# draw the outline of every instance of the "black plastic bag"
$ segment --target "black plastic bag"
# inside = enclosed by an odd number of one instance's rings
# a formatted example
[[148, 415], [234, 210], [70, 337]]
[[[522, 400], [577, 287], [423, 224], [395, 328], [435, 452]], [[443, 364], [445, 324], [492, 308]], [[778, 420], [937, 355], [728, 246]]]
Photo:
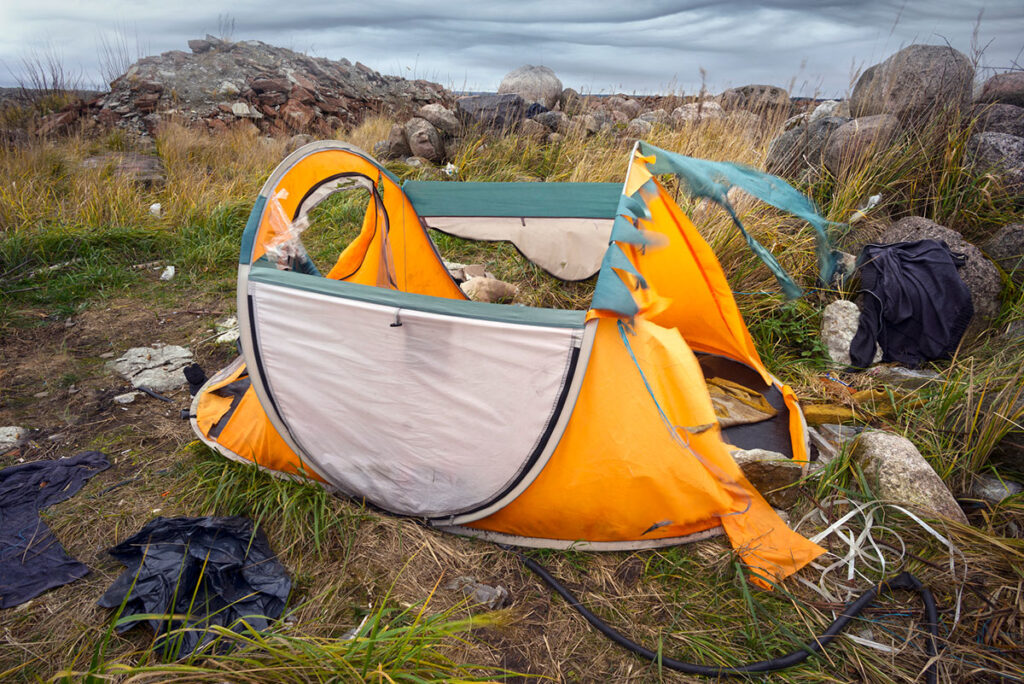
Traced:
[[[154, 614], [162, 616], [145, 620], [158, 636], [157, 647], [166, 658], [181, 658], [217, 638], [210, 626], [220, 625], [241, 633], [245, 628], [241, 621], [260, 632], [282, 614], [292, 584], [284, 568], [273, 553], [265, 536], [249, 519], [241, 517], [160, 518], [148, 523], [135, 535], [109, 550], [126, 568], [97, 603], [102, 607], [117, 608], [125, 603], [119, 617]], [[119, 625], [118, 631], [125, 631], [138, 623], [129, 621]], [[171, 631], [186, 628], [169, 635]]]

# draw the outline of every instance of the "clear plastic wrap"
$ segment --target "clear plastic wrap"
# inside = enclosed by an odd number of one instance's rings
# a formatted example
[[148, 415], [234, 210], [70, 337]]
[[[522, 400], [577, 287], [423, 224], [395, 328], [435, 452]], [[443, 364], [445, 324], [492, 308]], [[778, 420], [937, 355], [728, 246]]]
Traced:
[[270, 198], [267, 207], [268, 223], [270, 231], [270, 237], [266, 243], [266, 252], [268, 259], [275, 263], [278, 269], [308, 272], [312, 271], [312, 262], [301, 240], [301, 235], [309, 226], [308, 218], [303, 216], [293, 222], [288, 216], [280, 201], [288, 197], [287, 190], [282, 189]]

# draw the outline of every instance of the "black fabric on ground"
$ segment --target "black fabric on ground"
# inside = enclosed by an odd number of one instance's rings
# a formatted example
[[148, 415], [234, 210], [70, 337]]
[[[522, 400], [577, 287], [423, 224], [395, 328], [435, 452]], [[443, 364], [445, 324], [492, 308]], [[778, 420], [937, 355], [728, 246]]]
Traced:
[[913, 368], [924, 361], [948, 358], [957, 347], [973, 315], [973, 306], [969, 290], [960, 277], [957, 268], [965, 263], [965, 256], [953, 254], [945, 243], [929, 239], [885, 245], [866, 245], [858, 260], [864, 297], [857, 331], [851, 343], [850, 354], [853, 368], [870, 367], [874, 355], [876, 342], [882, 347], [882, 362], [897, 362]]
[[[159, 518], [146, 524], [138, 533], [108, 551], [127, 568], [98, 601], [101, 607], [118, 608], [124, 602], [121, 617], [144, 614], [187, 615], [188, 630], [159, 640], [157, 645], [166, 657], [177, 658], [191, 653], [216, 637], [205, 629], [216, 624], [241, 631], [243, 626], [234, 624], [242, 618], [253, 629], [262, 630], [282, 614], [291, 584], [284, 567], [277, 559], [262, 531], [254, 529], [252, 521], [242, 517]], [[152, 619], [146, 621], [158, 636], [187, 625], [180, 620]], [[129, 622], [117, 628], [124, 631], [139, 623]]]
[[205, 372], [199, 364], [194, 363], [182, 369], [184, 376], [189, 385], [189, 391], [191, 396], [195, 396], [201, 388], [207, 381], [207, 377]]
[[0, 470], [0, 609], [16, 606], [29, 600], [52, 588], [72, 582], [90, 573], [88, 567], [70, 557], [39, 515], [40, 510], [69, 498], [79, 491], [87, 480], [110, 466], [105, 454], [88, 450], [69, 458], [33, 462], [13, 466]]

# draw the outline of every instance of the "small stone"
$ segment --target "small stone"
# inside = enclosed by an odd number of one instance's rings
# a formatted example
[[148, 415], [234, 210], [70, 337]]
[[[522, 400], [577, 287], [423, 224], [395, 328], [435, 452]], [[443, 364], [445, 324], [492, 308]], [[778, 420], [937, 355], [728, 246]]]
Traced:
[[44, 398], [50, 395], [48, 391], [39, 391], [41, 392], [34, 393], [33, 396], [35, 398]]
[[446, 589], [454, 591], [461, 591], [469, 598], [472, 603], [481, 605], [491, 610], [497, 610], [509, 604], [509, 591], [501, 585], [492, 586], [481, 583], [471, 576], [460, 576], [450, 581], [444, 585]]
[[518, 288], [514, 285], [497, 279], [484, 277], [472, 277], [460, 285], [464, 293], [473, 301], [495, 303], [510, 302], [518, 295]]
[[112, 352], [105, 352], [101, 354], [100, 353], [99, 358], [104, 359], [110, 359], [114, 357], [116, 353]]
[[234, 344], [240, 337], [238, 322], [234, 315], [215, 324], [215, 329], [218, 335], [214, 341], [218, 344]]
[[[833, 362], [845, 367], [851, 364], [850, 353], [850, 346], [859, 324], [860, 310], [854, 302], [847, 300], [836, 300], [826, 307], [823, 314], [821, 337]], [[877, 348], [873, 362], [876, 363], [881, 360], [881, 349]]]
[[794, 485], [803, 477], [804, 471], [803, 465], [779, 453], [761, 449], [732, 451], [732, 456], [743, 472], [745, 476], [774, 508], [790, 509], [796, 502], [800, 493]]
[[157, 202], [150, 205], [149, 209], [149, 213], [153, 216], [159, 218], [162, 214], [162, 207], [161, 203]]
[[168, 265], [170, 266], [165, 267], [160, 276], [159, 275], [159, 280], [164, 281], [169, 281], [173, 279], [176, 273], [176, 268], [172, 265]]
[[55, 442], [60, 442], [65, 441], [67, 437], [66, 433], [59, 432], [51, 435], [47, 437], [47, 441], [57, 443]]
[[864, 431], [863, 427], [836, 424], [832, 423], [826, 423], [818, 426], [823, 436], [834, 443], [842, 445], [853, 441]]
[[971, 490], [971, 497], [996, 505], [1008, 497], [1017, 495], [1024, 491], [1024, 486], [1016, 482], [1004, 480], [988, 475], [976, 475]]
[[114, 403], [122, 405], [133, 403], [135, 400], [142, 393], [135, 391], [130, 392], [118, 395], [113, 398]]

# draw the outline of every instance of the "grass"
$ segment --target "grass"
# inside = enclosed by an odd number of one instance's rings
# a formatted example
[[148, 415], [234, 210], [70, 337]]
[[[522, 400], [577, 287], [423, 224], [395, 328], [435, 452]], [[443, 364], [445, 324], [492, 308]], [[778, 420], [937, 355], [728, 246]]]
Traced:
[[[0, 673], [24, 681], [51, 678], [90, 681], [409, 681], [496, 678], [521, 670], [572, 681], [674, 679], [673, 675], [611, 648], [499, 548], [454, 537], [381, 513], [312, 485], [274, 477], [192, 445], [187, 424], [164, 425], [154, 438], [143, 420], [97, 428], [88, 443], [122, 455], [122, 466], [148, 475], [102, 497], [97, 493], [131, 473], [115, 475], [46, 515], [61, 539], [84, 538], [72, 555], [88, 558], [97, 575], [0, 619], [9, 650], [0, 649]], [[159, 131], [152, 150], [115, 133], [96, 138], [70, 137], [0, 151], [0, 343], [32, 336], [37, 328], [60, 331], [66, 319], [118, 320], [102, 311], [114, 303], [159, 309], [158, 321], [201, 300], [231, 307], [239, 237], [258, 189], [285, 152], [285, 142], [236, 131], [214, 137], [172, 123]], [[98, 550], [133, 531], [158, 507], [166, 514], [235, 514], [257, 520], [292, 574], [294, 589], [287, 616], [268, 632], [222, 633], [232, 649], [179, 662], [163, 662], [144, 630], [113, 634], [116, 618], [90, 605], [117, 572]], [[539, 552], [535, 555], [606, 620], [672, 657], [725, 664], [761, 659], [793, 649], [826, 626], [840, 607], [794, 582], [771, 594], [753, 590], [719, 539], [638, 554]], [[949, 571], [947, 549], [905, 516], [891, 510], [878, 511], [879, 541], [913, 553], [891, 563], [911, 570], [937, 591], [945, 628], [940, 666], [946, 680], [970, 681], [1019, 676], [1023, 632], [1024, 496], [972, 514], [972, 527], [948, 525], [941, 531], [965, 554], [967, 577]], [[884, 200], [838, 242], [851, 251], [903, 215], [925, 215], [979, 242], [1021, 211], [991, 177], [971, 172], [964, 151], [974, 123], [945, 111], [916, 133], [899, 136], [835, 175], [826, 172], [800, 181], [830, 219], [843, 221], [872, 194]], [[821, 307], [839, 294], [816, 283], [812, 236], [801, 224], [740, 195], [734, 204], [749, 229], [810, 292], [800, 301], [783, 303], [772, 276], [751, 254], [723, 211], [678, 197], [722, 262], [758, 348], [770, 370], [811, 401], [837, 401], [837, 386], [821, 377], [831, 369], [818, 337]], [[909, 436], [957, 495], [965, 495], [979, 472], [1021, 477], [993, 458], [998, 440], [1021, 425], [1024, 350], [991, 338], [965, 341], [954, 360], [936, 365], [946, 380], [911, 395], [892, 390], [882, 407], [861, 407], [864, 422]], [[453, 160], [460, 181], [621, 181], [631, 143], [612, 132], [590, 137], [568, 130], [558, 142], [479, 134], [461, 140]], [[926, 660], [906, 630], [920, 618], [919, 606], [900, 595], [867, 612], [852, 633], [897, 649], [896, 655], [842, 639], [827, 654], [779, 676], [780, 681], [916, 681]], [[594, 280], [566, 284], [551, 278], [504, 243], [475, 243], [432, 231], [438, 250], [450, 261], [482, 264], [500, 278], [518, 284], [522, 305], [585, 309]], [[727, 118], [674, 129], [656, 125], [649, 142], [688, 155], [763, 166], [774, 123], [750, 124]], [[359, 229], [367, 192], [355, 190], [334, 195], [314, 210], [303, 242], [323, 271]], [[833, 520], [846, 510], [834, 497], [872, 502], [871, 486], [844, 452], [814, 478], [803, 482], [794, 521], [819, 505]], [[153, 187], [126, 182], [111, 167], [83, 168], [89, 155], [156, 152], [165, 166], [166, 181]], [[514, 600], [509, 612], [491, 617], [444, 587], [445, 580], [462, 574], [509, 588]], [[82, 365], [100, 346], [59, 346], [66, 360], [38, 372], [53, 392], [102, 380]], [[343, 137], [367, 151], [388, 133], [393, 121], [374, 116]], [[1024, 292], [1007, 284], [997, 329], [1024, 318]], [[156, 295], [151, 270], [131, 268], [154, 260], [174, 264], [179, 275]], [[4, 388], [2, 411], [32, 405], [34, 387]], [[440, 179], [438, 170], [388, 162], [400, 178]], [[952, 612], [960, 585], [964, 589], [959, 623]], [[855, 390], [872, 386], [868, 378], [850, 377]], [[340, 638], [368, 617], [356, 639]], [[188, 335], [209, 336], [198, 321]], [[148, 210], [157, 201], [164, 209], [158, 217]]]

